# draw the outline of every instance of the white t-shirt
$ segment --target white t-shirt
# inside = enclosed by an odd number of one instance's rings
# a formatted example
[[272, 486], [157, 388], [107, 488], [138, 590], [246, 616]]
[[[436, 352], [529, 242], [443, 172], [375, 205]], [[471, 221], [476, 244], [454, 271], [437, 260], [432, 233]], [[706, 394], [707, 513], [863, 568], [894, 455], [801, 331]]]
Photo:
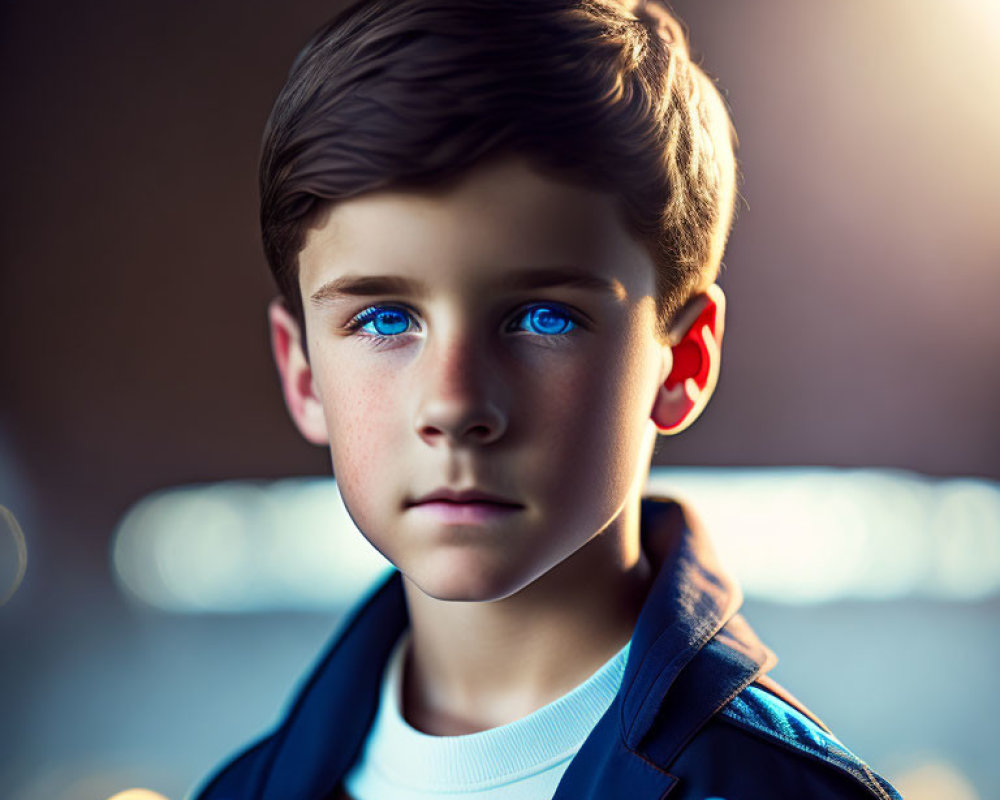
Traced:
[[512, 723], [472, 734], [453, 736], [432, 736], [409, 726], [400, 710], [403, 664], [410, 635], [406, 630], [395, 647], [384, 671], [378, 710], [362, 752], [344, 780], [346, 790], [357, 800], [428, 800], [445, 796], [452, 800], [549, 800], [573, 757], [612, 702], [620, 687], [629, 649], [629, 643], [578, 687], [551, 703]]

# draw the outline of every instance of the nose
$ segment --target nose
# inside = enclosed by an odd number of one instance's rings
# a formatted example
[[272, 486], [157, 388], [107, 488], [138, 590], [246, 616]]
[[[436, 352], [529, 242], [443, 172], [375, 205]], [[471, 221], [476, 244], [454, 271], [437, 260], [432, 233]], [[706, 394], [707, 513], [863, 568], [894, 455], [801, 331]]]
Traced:
[[443, 441], [453, 445], [487, 445], [504, 436], [508, 422], [500, 376], [495, 364], [469, 338], [457, 338], [453, 341], [428, 343], [421, 355], [419, 400], [416, 412], [415, 424], [418, 435], [432, 446]]

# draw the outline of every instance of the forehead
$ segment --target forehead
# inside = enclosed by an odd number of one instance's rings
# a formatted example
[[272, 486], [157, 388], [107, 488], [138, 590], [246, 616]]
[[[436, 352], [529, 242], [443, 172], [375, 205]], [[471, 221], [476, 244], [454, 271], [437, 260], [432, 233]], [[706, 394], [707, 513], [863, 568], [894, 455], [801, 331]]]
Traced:
[[512, 157], [479, 166], [447, 188], [427, 191], [395, 190], [374, 192], [334, 204], [308, 232], [299, 260], [302, 295], [309, 298], [327, 282], [347, 273], [356, 276], [395, 275], [421, 282], [430, 287], [456, 282], [486, 288], [502, 288], [506, 279], [514, 280], [532, 270], [568, 270], [601, 278], [616, 285], [621, 299], [652, 295], [655, 285], [652, 261], [646, 249], [629, 234], [614, 196], [542, 175], [521, 159]]

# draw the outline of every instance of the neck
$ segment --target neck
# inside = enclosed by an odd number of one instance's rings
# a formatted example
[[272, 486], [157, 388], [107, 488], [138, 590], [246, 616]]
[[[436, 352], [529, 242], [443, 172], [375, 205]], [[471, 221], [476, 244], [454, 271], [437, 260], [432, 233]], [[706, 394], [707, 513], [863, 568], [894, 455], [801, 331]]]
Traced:
[[651, 565], [639, 546], [639, 503], [636, 497], [607, 528], [566, 559], [521, 590], [503, 599], [487, 602], [445, 601], [430, 597], [404, 576], [404, 586], [411, 619], [410, 646], [404, 671], [403, 710], [409, 724], [433, 735], [455, 735], [483, 730], [512, 722], [559, 698], [584, 681], [626, 644], [632, 633], [653, 576]]

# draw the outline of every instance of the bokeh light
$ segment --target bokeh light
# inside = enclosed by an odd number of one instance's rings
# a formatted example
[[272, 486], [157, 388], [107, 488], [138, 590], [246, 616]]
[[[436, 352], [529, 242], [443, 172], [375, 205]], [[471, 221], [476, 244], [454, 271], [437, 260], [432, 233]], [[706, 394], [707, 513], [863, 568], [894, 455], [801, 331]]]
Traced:
[[928, 759], [922, 761], [896, 777], [894, 785], [905, 800], [982, 800], [980, 795], [965, 776], [953, 765], [942, 759]]
[[[742, 583], [748, 596], [782, 602], [822, 602], [849, 598], [875, 600], [912, 596], [957, 600], [980, 599], [1000, 593], [1000, 486], [978, 479], [931, 480], [908, 472], [811, 468], [743, 469], [655, 469], [651, 475], [646, 492], [686, 498], [705, 522], [722, 557]], [[356, 599], [389, 564], [368, 544], [346, 512], [333, 479], [290, 479], [269, 483], [225, 483], [165, 490], [142, 500], [125, 515], [113, 540], [112, 556], [117, 580], [133, 597], [168, 611], [195, 613], [343, 607]]]
[[116, 579], [131, 595], [165, 610], [184, 612], [232, 612], [306, 608], [329, 609], [349, 602], [365, 590], [388, 562], [361, 537], [341, 502], [334, 482], [328, 479], [290, 480], [256, 484], [235, 482], [167, 490], [143, 499], [124, 516], [113, 539], [112, 556]]
[[688, 498], [705, 522], [723, 557], [740, 578], [748, 595], [783, 602], [816, 602], [850, 598], [876, 600], [910, 596], [955, 600], [982, 599], [1000, 592], [1000, 486], [990, 481], [966, 478], [935, 480], [907, 472], [871, 469], [781, 468], [732, 470], [699, 469], [653, 471], [649, 489]]
[[110, 800], [168, 800], [165, 796], [150, 790], [138, 788], [134, 788], [120, 792], [107, 799]]
[[4, 506], [0, 505], [0, 607], [12, 598], [21, 584], [26, 573], [28, 556], [25, 536], [14, 514]]

